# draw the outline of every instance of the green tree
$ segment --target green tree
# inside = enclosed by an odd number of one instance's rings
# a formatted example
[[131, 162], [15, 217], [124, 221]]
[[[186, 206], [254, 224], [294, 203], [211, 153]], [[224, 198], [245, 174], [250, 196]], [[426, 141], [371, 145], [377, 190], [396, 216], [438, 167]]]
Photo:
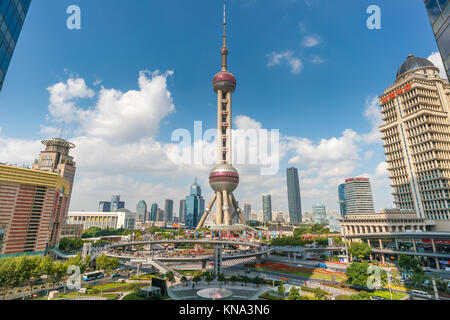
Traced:
[[405, 255], [401, 255], [399, 258], [398, 263], [398, 267], [402, 270], [408, 272], [412, 272], [413, 274], [420, 275], [424, 274], [424, 272], [422, 268], [423, 265], [421, 261], [415, 258]]
[[348, 267], [346, 271], [347, 279], [347, 283], [359, 286], [366, 286], [369, 275], [367, 272], [367, 270], [369, 266], [367, 262], [359, 263], [354, 262]]
[[192, 279], [195, 284], [199, 284], [197, 283], [201, 281], [201, 277], [198, 275], [197, 275]]
[[256, 276], [253, 280], [254, 283], [258, 286], [264, 282], [264, 279], [260, 278], [261, 277]]
[[111, 257], [109, 257], [104, 254], [103, 254], [98, 257], [97, 256], [96, 262], [97, 270], [103, 270], [106, 272], [110, 272], [120, 266], [120, 262], [117, 258]]
[[217, 280], [221, 283], [225, 282], [226, 280], [225, 276], [223, 275], [225, 274], [220, 273], [217, 278]]
[[371, 297], [369, 293], [364, 291], [363, 291], [356, 294], [351, 295], [350, 298], [352, 300], [371, 300]]
[[3, 300], [4, 300], [9, 290], [10, 290], [19, 285], [19, 281], [18, 274], [15, 270], [16, 270], [16, 263], [17, 259], [12, 257], [0, 259], [0, 287], [3, 291]]
[[283, 284], [282, 284], [278, 286], [277, 290], [279, 295], [282, 296], [283, 296], [286, 289], [285, 288]]
[[364, 259], [368, 257], [371, 253], [372, 251], [368, 244], [363, 242], [355, 242], [348, 248], [348, 252], [354, 257], [356, 257], [360, 259]]
[[[18, 273], [19, 283], [25, 285], [30, 288], [30, 292], [32, 290], [32, 286], [33, 282], [40, 278], [42, 274], [40, 268], [39, 269], [40, 261], [43, 258], [40, 256], [29, 257], [25, 255], [18, 258], [15, 271]], [[25, 293], [23, 297], [25, 299]]]
[[57, 261], [53, 263], [50, 276], [50, 279], [53, 283], [58, 282], [62, 280], [66, 274], [67, 270], [67, 264], [63, 262], [59, 261]]
[[188, 280], [186, 276], [182, 276], [180, 280], [183, 284], [187, 283]]
[[288, 298], [290, 299], [288, 300], [296, 300], [300, 295], [299, 289], [297, 287], [293, 286], [292, 286], [289, 292]]
[[[109, 257], [104, 254], [103, 254], [98, 257], [97, 256], [96, 262], [97, 270], [103, 270], [106, 272], [110, 272], [120, 266], [120, 262], [117, 258]], [[104, 278], [102, 278], [102, 285], [104, 282]], [[103, 291], [102, 289], [101, 295], [103, 295]]]
[[175, 277], [173, 271], [170, 271], [166, 272], [166, 277], [168, 281], [172, 284], [175, 282]]
[[314, 297], [318, 300], [327, 300], [328, 295], [326, 291], [319, 288], [315, 288], [317, 289], [314, 289]]

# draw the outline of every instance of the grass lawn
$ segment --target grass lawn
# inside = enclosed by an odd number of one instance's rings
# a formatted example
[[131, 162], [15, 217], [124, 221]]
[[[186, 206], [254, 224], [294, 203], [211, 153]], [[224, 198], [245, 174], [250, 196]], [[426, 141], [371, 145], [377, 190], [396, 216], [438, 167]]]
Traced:
[[[76, 292], [69, 292], [71, 293], [61, 294], [55, 299], [53, 300], [58, 300], [62, 299], [80, 297], [102, 297], [100, 293], [98, 294], [83, 294]], [[115, 293], [105, 293], [104, 292], [103, 297], [112, 300], [116, 300], [120, 295], [121, 294]], [[43, 296], [45, 297], [40, 297], [33, 300], [47, 300], [47, 296]]]
[[166, 296], [150, 298], [146, 298], [141, 296], [136, 293], [131, 293], [129, 294], [122, 299], [125, 300], [135, 300], [133, 301], [142, 300], [167, 300], [171, 298], [167, 296]]
[[[283, 298], [278, 296], [274, 296], [269, 294], [269, 291], [268, 291], [263, 294], [259, 296], [259, 298], [267, 300], [290, 300], [287, 298]], [[314, 297], [315, 296], [308, 293], [305, 294], [300, 297], [306, 298], [308, 300], [318, 300]]]
[[[277, 272], [282, 274], [293, 275], [309, 278], [314, 279], [328, 280], [331, 281], [331, 275], [329, 275], [313, 272], [305, 272], [301, 271], [293, 272], [283, 272], [271, 270], [269, 268], [263, 267], [255, 267], [250, 269], [262, 270], [261, 271]], [[345, 278], [339, 276], [335, 276], [335, 280], [341, 282], [345, 280]]]
[[[376, 291], [370, 294], [372, 296], [379, 296], [389, 300], [391, 299], [389, 291]], [[392, 299], [395, 300], [400, 300], [408, 295], [405, 293], [392, 291]]]
[[129, 291], [131, 286], [133, 285], [137, 285], [141, 287], [148, 286], [148, 284], [142, 283], [121, 283], [111, 282], [113, 283], [108, 283], [106, 284], [93, 286], [91, 290], [95, 289], [101, 291], [118, 292]]
[[132, 280], [150, 280], [154, 278], [158, 278], [158, 275], [152, 274], [144, 274], [146, 275], [134, 276], [129, 279]]
[[203, 271], [187, 270], [177, 270], [177, 272], [186, 276], [193, 276], [193, 277], [197, 276], [201, 276], [202, 272]]

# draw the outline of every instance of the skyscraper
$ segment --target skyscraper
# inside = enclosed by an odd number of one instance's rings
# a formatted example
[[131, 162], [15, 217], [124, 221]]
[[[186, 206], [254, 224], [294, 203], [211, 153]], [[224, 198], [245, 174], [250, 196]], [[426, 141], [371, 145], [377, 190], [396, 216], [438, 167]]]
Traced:
[[0, 3], [0, 91], [2, 89], [5, 77], [17, 43], [23, 25], [31, 2], [31, 0], [1, 0]]
[[50, 171], [44, 171], [20, 168], [0, 164], [0, 254], [36, 253], [43, 254], [45, 250], [58, 245], [61, 233], [61, 228], [67, 216], [70, 190], [70, 184], [58, 174]]
[[125, 203], [124, 201], [120, 201], [120, 195], [113, 195], [110, 202], [104, 201], [99, 202], [99, 206], [98, 211], [101, 212], [115, 212], [119, 210], [120, 209], [124, 209], [125, 207]]
[[120, 195], [113, 195], [111, 199], [111, 211], [114, 212], [120, 209], [124, 209], [125, 207], [125, 203], [124, 201], [120, 201]]
[[313, 223], [316, 224], [320, 224], [325, 225], [323, 224], [328, 224], [326, 209], [326, 208], [323, 204], [312, 205], [313, 217]]
[[168, 200], [165, 201], [165, 206], [164, 210], [165, 214], [164, 217], [164, 221], [165, 223], [169, 223], [173, 222], [173, 200], [168, 199]]
[[162, 210], [159, 208], [157, 208], [157, 220], [155, 221], [162, 222], [164, 221], [164, 210]]
[[158, 217], [157, 218], [158, 210], [158, 205], [155, 203], [153, 203], [151, 207], [150, 221], [155, 222], [156, 222]]
[[262, 196], [263, 208], [263, 221], [266, 222], [271, 222], [272, 220], [272, 210], [271, 199], [271, 195], [264, 195]]
[[211, 172], [209, 178], [210, 185], [215, 193], [199, 222], [196, 229], [201, 228], [208, 217], [215, 202], [217, 201], [215, 217], [216, 226], [224, 226], [229, 227], [233, 225], [233, 213], [234, 211], [243, 225], [245, 221], [241, 214], [241, 210], [233, 194], [239, 183], [239, 176], [238, 172], [232, 165], [232, 94], [236, 88], [236, 77], [226, 69], [228, 68], [227, 57], [229, 52], [226, 43], [226, 21], [225, 8], [224, 6], [223, 27], [223, 44], [220, 51], [222, 58], [222, 70], [213, 77], [213, 88], [217, 96], [217, 165]]
[[194, 183], [190, 189], [190, 195], [186, 196], [185, 205], [185, 224], [187, 228], [194, 228], [198, 225], [200, 218], [201, 213], [204, 211], [205, 202], [201, 194], [201, 189], [197, 182], [197, 178]]
[[244, 203], [244, 217], [246, 221], [249, 220], [250, 220], [251, 208], [251, 207], [250, 203]]
[[448, 82], [440, 78], [438, 69], [430, 61], [410, 55], [398, 71], [394, 84], [387, 88], [380, 98], [380, 104], [384, 123], [380, 128], [385, 149], [395, 203], [398, 209], [415, 210], [419, 218], [432, 219], [437, 223], [446, 221], [449, 228], [450, 210], [450, 112], [450, 86]]
[[136, 208], [136, 212], [138, 220], [142, 222], [146, 222], [148, 218], [147, 215], [147, 205], [145, 201], [144, 200], [140, 200]]
[[338, 193], [340, 208], [340, 213], [342, 217], [345, 217], [347, 211], [346, 210], [345, 193], [345, 184], [341, 184], [338, 188]]
[[293, 167], [287, 169], [287, 185], [288, 199], [290, 222], [292, 224], [298, 224], [302, 222], [301, 202], [299, 181], [298, 172], [297, 168]]
[[185, 216], [186, 204], [186, 200], [184, 199], [182, 200], [180, 200], [179, 213], [179, 221], [183, 223], [184, 221], [185, 223]]
[[346, 214], [370, 214], [375, 213], [372, 192], [369, 178], [352, 178], [346, 180], [345, 185], [345, 208]]
[[442, 58], [444, 63], [445, 70], [447, 74], [448, 79], [450, 80], [450, 9], [449, 0], [424, 0], [425, 5], [427, 10], [430, 21], [440, 52]]

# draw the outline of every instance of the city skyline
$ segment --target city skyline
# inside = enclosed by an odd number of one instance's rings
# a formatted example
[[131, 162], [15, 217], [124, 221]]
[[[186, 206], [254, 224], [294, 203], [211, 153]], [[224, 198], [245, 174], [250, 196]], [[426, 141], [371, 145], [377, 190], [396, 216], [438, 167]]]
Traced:
[[[12, 61], [10, 73], [0, 96], [0, 106], [8, 105], [27, 113], [25, 119], [17, 120], [23, 115], [1, 109], [0, 154], [2, 161], [10, 163], [32, 163], [40, 147], [41, 138], [58, 136], [60, 127], [64, 128], [63, 136], [77, 145], [74, 154], [78, 166], [70, 211], [93, 211], [105, 195], [120, 194], [127, 199], [128, 209], [133, 208], [140, 199], [149, 199], [162, 205], [165, 198], [180, 199], [195, 175], [203, 178], [199, 182], [205, 191], [204, 198], [212, 197], [206, 178], [210, 165], [175, 165], [169, 156], [178, 149], [170, 140], [171, 133], [179, 127], [193, 132], [193, 120], [204, 120], [204, 129], [215, 127], [214, 106], [216, 99], [207, 86], [216, 67], [217, 47], [220, 42], [220, 3], [196, 4], [188, 9], [191, 17], [205, 17], [206, 22], [186, 24], [182, 18], [159, 37], [152, 33], [148, 36], [152, 41], [144, 45], [132, 42], [129, 54], [134, 62], [121, 63], [119, 52], [105, 62], [103, 49], [87, 58], [83, 48], [95, 39], [99, 46], [110, 47], [114, 41], [97, 37], [101, 33], [112, 34], [116, 29], [106, 31], [104, 24], [108, 19], [116, 20], [116, 12], [105, 12], [103, 17], [87, 18], [87, 13], [103, 9], [98, 5], [80, 1], [83, 18], [82, 30], [68, 31], [63, 24], [68, 1], [62, 1], [47, 10], [32, 5]], [[375, 208], [393, 207], [393, 200], [385, 166], [384, 152], [378, 127], [382, 115], [376, 100], [378, 93], [395, 78], [395, 72], [409, 53], [434, 60], [438, 51], [422, 0], [406, 7], [406, 1], [380, 2], [383, 13], [383, 28], [374, 32], [365, 27], [365, 4], [319, 7], [318, 3], [288, 3], [283, 1], [273, 6], [230, 4], [233, 54], [230, 58], [233, 69], [239, 77], [241, 90], [235, 96], [233, 125], [238, 130], [249, 128], [281, 129], [280, 170], [276, 176], [262, 177], [254, 166], [236, 166], [242, 176], [247, 176], [236, 193], [236, 198], [249, 203], [257, 210], [263, 208], [260, 199], [263, 194], [271, 194], [273, 210], [288, 212], [287, 190], [284, 170], [294, 165], [299, 169], [303, 205], [308, 208], [320, 201], [333, 211], [339, 208], [336, 188], [346, 176], [367, 176], [373, 181]], [[188, 34], [201, 34], [202, 41], [194, 37], [180, 39], [180, 45], [187, 41], [196, 49], [181, 55], [175, 43], [168, 43], [168, 50], [158, 49], [164, 36], [173, 37], [179, 24], [186, 26]], [[271, 41], [257, 35], [257, 31], [245, 28], [247, 24], [263, 27], [250, 13], [255, 10], [262, 17], [276, 16], [280, 20], [267, 35]], [[336, 29], [314, 23], [323, 19], [330, 10], [349, 14], [350, 18]], [[401, 28], [404, 40], [395, 42], [395, 49], [376, 58], [374, 50], [393, 41], [386, 36], [403, 25], [411, 26], [406, 30]], [[156, 28], [155, 23], [166, 24], [155, 16], [155, 12], [167, 13], [167, 8], [160, 4], [138, 4], [156, 20], [146, 19], [146, 28]], [[118, 131], [115, 124], [130, 107], [124, 100], [124, 96], [131, 97], [138, 107], [139, 119], [124, 117], [126, 125]], [[144, 38], [143, 25], [131, 23], [132, 12], [123, 7], [123, 13], [130, 23], [119, 33], [135, 31], [137, 38]], [[35, 52], [37, 58], [46, 56], [49, 64], [41, 67], [51, 71], [42, 74], [30, 60], [29, 52]], [[344, 86], [338, 70], [363, 70], [362, 79], [347, 79]], [[33, 36], [45, 31], [56, 42], [38, 46]], [[273, 117], [270, 106], [274, 103], [269, 94], [275, 95], [283, 111]], [[352, 54], [341, 44], [353, 41], [356, 35], [361, 42]], [[24, 98], [17, 91], [24, 78], [30, 93]], [[395, 16], [389, 12], [406, 8], [409, 18]], [[181, 4], [173, 13], [175, 17], [181, 17], [187, 8]], [[54, 56], [49, 52], [62, 44], [69, 44]], [[316, 121], [325, 111], [330, 119], [321, 124]], [[110, 71], [112, 65], [118, 62], [123, 74]], [[100, 98], [111, 99], [111, 108], [106, 107]], [[316, 98], [323, 86], [327, 87], [327, 94]], [[334, 31], [339, 33], [341, 41], [333, 40]], [[419, 43], [410, 40], [419, 36], [424, 40]], [[111, 124], [102, 122], [103, 117], [110, 119]], [[345, 35], [351, 27], [354, 35]], [[411, 17], [418, 17], [412, 25]], [[138, 74], [145, 69], [152, 72]], [[140, 55], [140, 50], [151, 54]]]

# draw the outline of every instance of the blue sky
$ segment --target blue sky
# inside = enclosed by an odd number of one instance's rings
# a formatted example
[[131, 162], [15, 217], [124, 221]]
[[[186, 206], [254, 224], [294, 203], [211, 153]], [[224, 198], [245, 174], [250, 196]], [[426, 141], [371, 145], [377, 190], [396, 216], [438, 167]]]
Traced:
[[[169, 164], [172, 132], [180, 127], [193, 131], [193, 122], [202, 120], [205, 130], [216, 125], [215, 95], [211, 87], [212, 76], [220, 69], [221, 22], [223, 1], [149, 1], [135, 0], [123, 1], [51, 0], [44, 3], [36, 1], [32, 3], [0, 96], [0, 160], [12, 163], [31, 163], [41, 148], [38, 141], [42, 138], [56, 135], [57, 128], [64, 126], [64, 137], [78, 144], [74, 153], [78, 166], [71, 210], [95, 210], [99, 200], [109, 199], [111, 193], [120, 193], [131, 210], [140, 198], [163, 205], [164, 198], [174, 198], [177, 213], [178, 200], [183, 198], [195, 176], [199, 176], [205, 198], [211, 194], [206, 178], [211, 166], [178, 166]], [[391, 190], [383, 164], [385, 159], [382, 144], [376, 129], [379, 119], [375, 98], [394, 82], [396, 72], [409, 53], [426, 58], [438, 51], [422, 0], [341, 0], [229, 0], [228, 4], [229, 68], [237, 77], [238, 87], [234, 95], [233, 108], [236, 128], [252, 127], [281, 130], [283, 152], [279, 174], [271, 177], [262, 177], [250, 168], [239, 168], [242, 182], [236, 196], [240, 202], [250, 202], [255, 210], [261, 209], [261, 194], [273, 194], [273, 209], [287, 212], [285, 170], [287, 166], [297, 166], [301, 173], [303, 211], [310, 211], [313, 203], [325, 203], [330, 210], [337, 210], [337, 184], [347, 177], [365, 175], [373, 179], [376, 209], [392, 206]], [[68, 30], [66, 8], [74, 4], [81, 8], [81, 30]], [[374, 4], [381, 8], [381, 30], [368, 30], [366, 8]], [[145, 70], [149, 71], [140, 79], [149, 86], [138, 87], [139, 73]], [[101, 100], [102, 93], [110, 98]]]

